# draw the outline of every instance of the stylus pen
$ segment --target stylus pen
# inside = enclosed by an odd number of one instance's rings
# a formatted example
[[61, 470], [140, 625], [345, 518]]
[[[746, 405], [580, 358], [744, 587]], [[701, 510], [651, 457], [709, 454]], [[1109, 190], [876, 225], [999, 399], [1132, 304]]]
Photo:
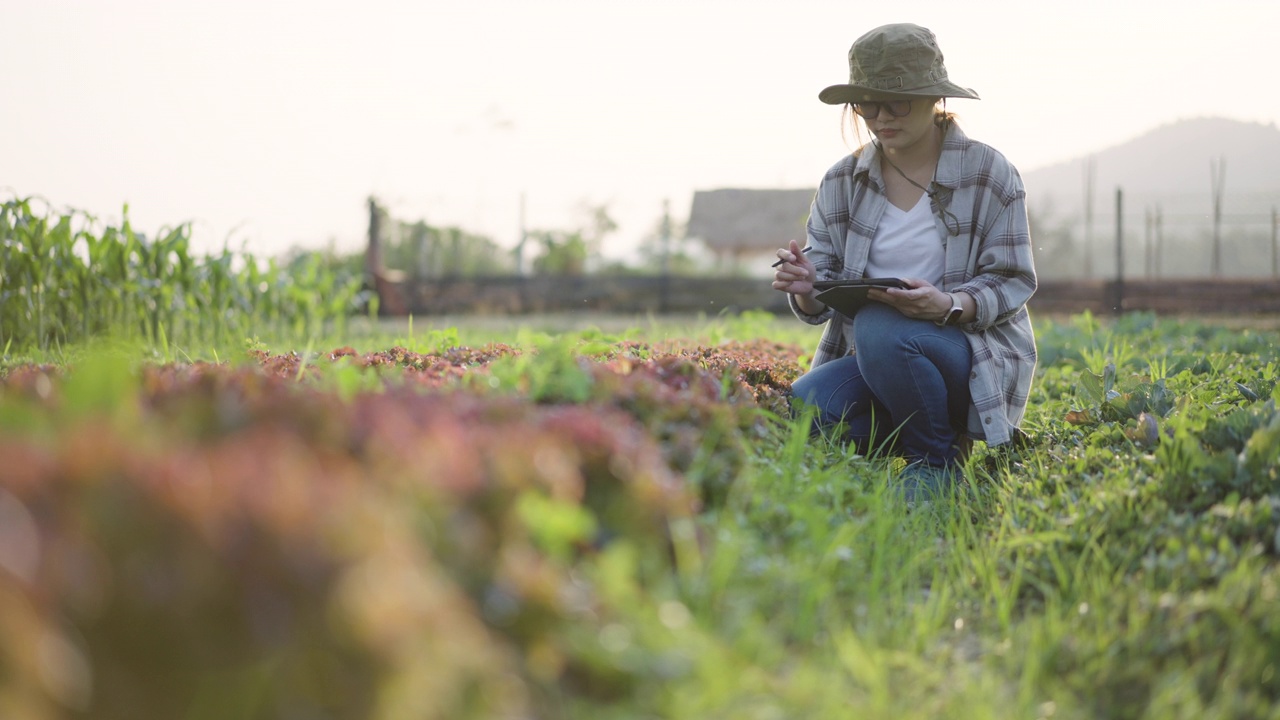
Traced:
[[[772, 267], [777, 267], [781, 265], [784, 261], [780, 259], [770, 266]], [[812, 248], [812, 246], [806, 246], [802, 251], [802, 253], [808, 253]]]

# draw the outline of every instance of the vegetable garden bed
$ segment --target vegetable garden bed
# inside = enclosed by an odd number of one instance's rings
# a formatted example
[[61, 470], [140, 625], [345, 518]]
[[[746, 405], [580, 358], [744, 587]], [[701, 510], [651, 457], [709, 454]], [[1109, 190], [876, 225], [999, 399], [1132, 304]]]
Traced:
[[1039, 326], [1042, 359], [1027, 421], [1030, 443], [1005, 452], [979, 447], [968, 463], [966, 492], [929, 512], [910, 513], [886, 491], [896, 469], [892, 460], [853, 456], [786, 416], [785, 392], [805, 362], [806, 346], [763, 338], [747, 321], [716, 341], [645, 340], [586, 331], [507, 345], [462, 346], [455, 331], [375, 352], [273, 353], [257, 346], [230, 362], [142, 362], [121, 353], [87, 352], [66, 364], [9, 363], [0, 385], [0, 717], [666, 718], [881, 717], [1278, 717], [1280, 656], [1280, 489], [1277, 334], [1135, 315], [1105, 325], [1086, 315]]

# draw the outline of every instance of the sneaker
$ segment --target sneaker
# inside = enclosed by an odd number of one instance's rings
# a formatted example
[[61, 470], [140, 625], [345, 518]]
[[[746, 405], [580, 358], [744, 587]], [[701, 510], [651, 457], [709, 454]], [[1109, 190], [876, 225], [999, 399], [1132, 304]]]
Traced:
[[907, 466], [899, 476], [900, 489], [903, 499], [912, 507], [922, 507], [932, 501], [949, 495], [958, 482], [955, 468], [947, 466], [934, 466], [920, 460]]

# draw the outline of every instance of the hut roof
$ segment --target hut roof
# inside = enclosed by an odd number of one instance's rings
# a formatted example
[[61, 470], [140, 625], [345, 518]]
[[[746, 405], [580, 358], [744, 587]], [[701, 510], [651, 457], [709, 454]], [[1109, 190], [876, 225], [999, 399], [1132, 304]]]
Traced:
[[695, 192], [686, 236], [700, 238], [712, 251], [735, 253], [751, 252], [779, 247], [791, 238], [802, 239], [811, 203], [816, 191], [812, 189], [775, 190], [727, 188]]

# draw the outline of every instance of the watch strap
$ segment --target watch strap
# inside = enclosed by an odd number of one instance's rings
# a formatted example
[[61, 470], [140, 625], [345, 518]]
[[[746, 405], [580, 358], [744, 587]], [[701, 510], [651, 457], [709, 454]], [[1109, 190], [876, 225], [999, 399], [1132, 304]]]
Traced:
[[947, 312], [942, 319], [935, 323], [940, 326], [951, 326], [959, 324], [960, 319], [963, 314], [963, 307], [955, 294], [951, 293], [946, 294], [951, 300], [952, 306]]

